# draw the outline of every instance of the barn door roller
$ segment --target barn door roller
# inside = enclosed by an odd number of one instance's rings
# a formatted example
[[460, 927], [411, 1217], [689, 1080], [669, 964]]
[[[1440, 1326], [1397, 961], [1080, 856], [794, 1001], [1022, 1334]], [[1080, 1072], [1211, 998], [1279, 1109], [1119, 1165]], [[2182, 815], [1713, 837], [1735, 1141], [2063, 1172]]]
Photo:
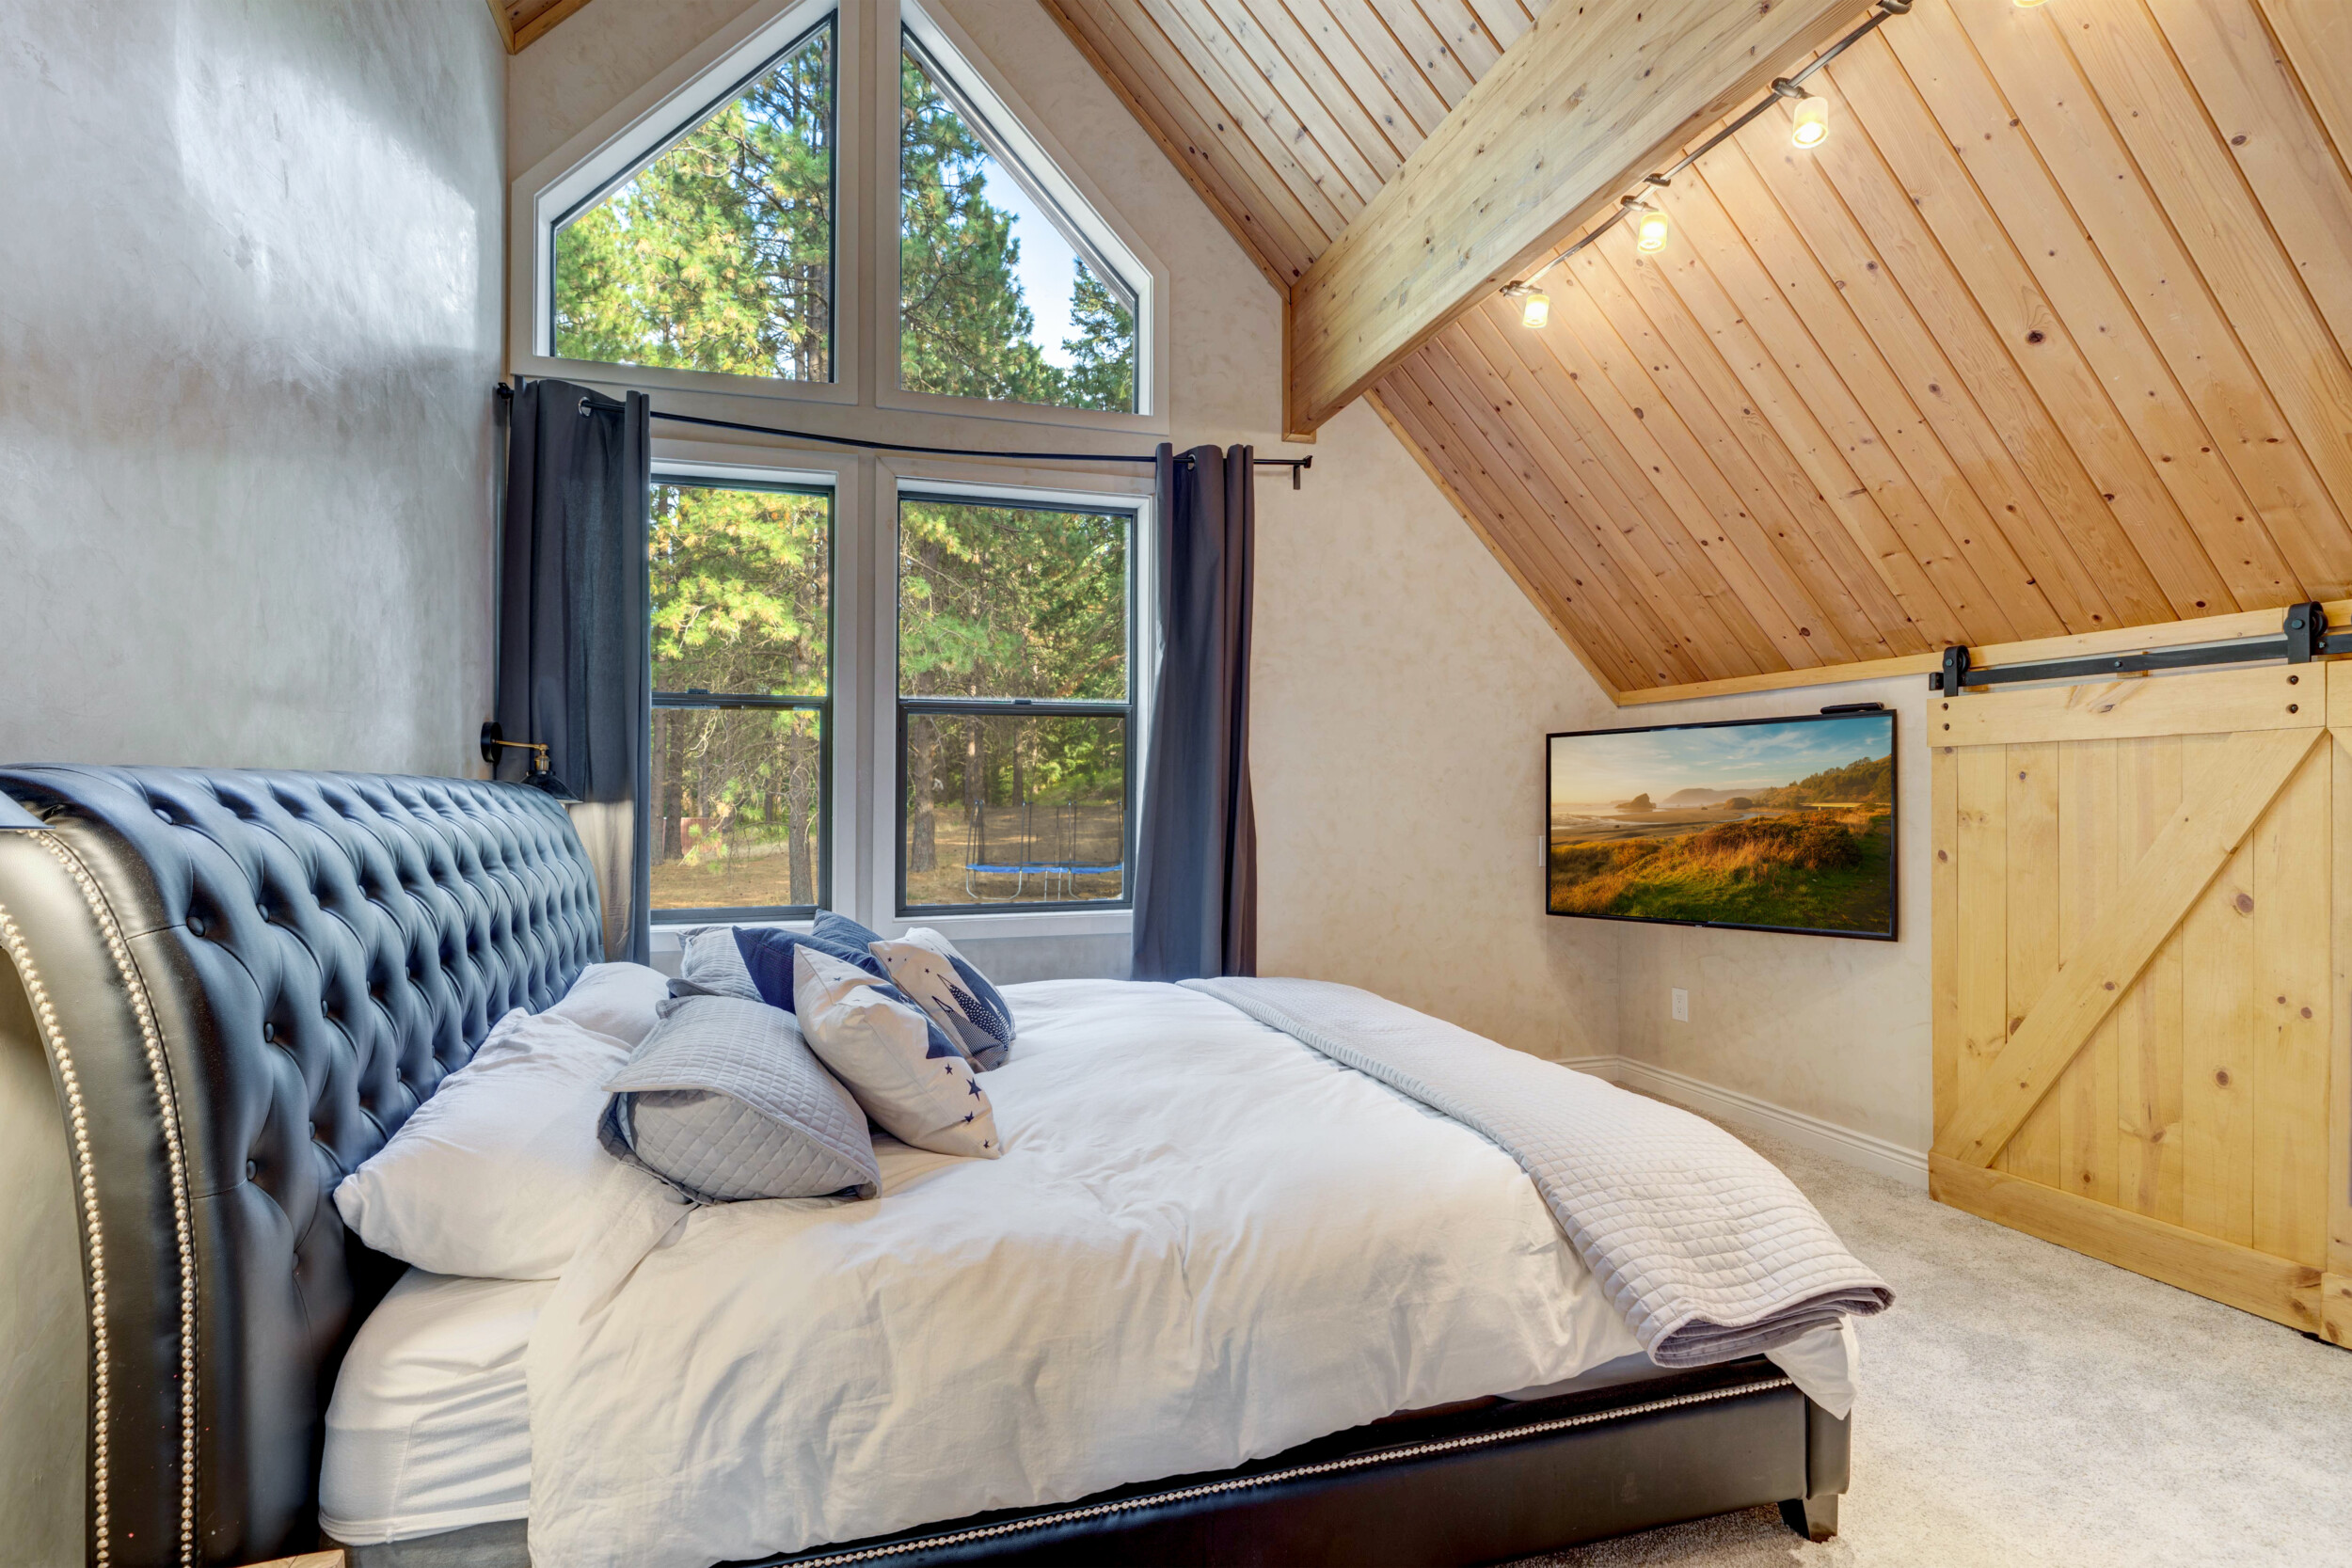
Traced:
[[2095, 678], [2099, 676], [2181, 670], [2281, 659], [2289, 663], [2305, 663], [2324, 655], [2352, 654], [2352, 628], [2329, 634], [2323, 607], [2315, 601], [2287, 607], [2280, 635], [2107, 656], [2038, 661], [1994, 667], [1974, 667], [1964, 645], [1946, 648], [1942, 672], [1929, 675], [1930, 689], [1952, 694], [1996, 685]]

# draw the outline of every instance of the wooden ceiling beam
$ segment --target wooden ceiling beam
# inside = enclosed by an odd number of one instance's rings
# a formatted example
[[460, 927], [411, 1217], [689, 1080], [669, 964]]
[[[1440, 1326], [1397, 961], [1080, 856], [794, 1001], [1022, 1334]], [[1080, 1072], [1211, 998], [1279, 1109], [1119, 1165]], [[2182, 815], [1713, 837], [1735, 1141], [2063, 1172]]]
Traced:
[[1791, 0], [1735, 7], [1712, 0], [1596, 0], [1550, 8], [1480, 76], [1399, 172], [1324, 251], [1294, 288], [1286, 419], [1291, 431], [1311, 433], [1451, 321], [1607, 209], [1674, 150], [1766, 88], [1772, 78], [1862, 14], [1854, 0]]
[[509, 55], [519, 53], [585, 5], [588, 0], [486, 0]]

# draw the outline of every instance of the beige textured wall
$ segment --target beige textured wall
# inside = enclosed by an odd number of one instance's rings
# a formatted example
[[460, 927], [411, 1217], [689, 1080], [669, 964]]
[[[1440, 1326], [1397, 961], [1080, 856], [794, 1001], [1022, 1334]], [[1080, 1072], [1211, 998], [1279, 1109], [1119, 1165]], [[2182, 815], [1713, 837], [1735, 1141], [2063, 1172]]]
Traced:
[[[1743, 697], [1624, 708], [1608, 723], [1625, 726], [1808, 713], [1827, 704], [1878, 701], [1897, 712], [1899, 901], [1897, 942], [1628, 925], [1619, 928], [1619, 1028], [1624, 1054], [1915, 1150], [1925, 1150], [1931, 1141], [1929, 797], [1925, 678], [1913, 676]], [[1671, 1019], [1669, 990], [1677, 986], [1690, 990], [1690, 1022]]]
[[[1261, 483], [1253, 738], [1261, 846], [1263, 969], [1367, 984], [1529, 1051], [1569, 1055], [1614, 1051], [1613, 930], [1546, 918], [1541, 906], [1541, 736], [1547, 727], [1587, 721], [1598, 696], [1580, 668], [1375, 414], [1359, 404], [1323, 432], [1302, 492], [1270, 474]], [[1170, 272], [1172, 290], [1171, 435], [1176, 444], [1251, 442], [1269, 453], [1279, 446], [1280, 300], [1131, 115], [1033, 0], [947, 0], [945, 8]], [[596, 0], [510, 65], [510, 166], [519, 175], [748, 7], [729, 0], [656, 5]], [[865, 418], [897, 438], [997, 447], [1051, 445], [1052, 427], [878, 412]], [[768, 403], [772, 419], [808, 406]]]
[[0, 0], [0, 761], [134, 762], [460, 771], [489, 699], [492, 415], [502, 290], [502, 48], [480, 0], [196, 0], [116, 7]]

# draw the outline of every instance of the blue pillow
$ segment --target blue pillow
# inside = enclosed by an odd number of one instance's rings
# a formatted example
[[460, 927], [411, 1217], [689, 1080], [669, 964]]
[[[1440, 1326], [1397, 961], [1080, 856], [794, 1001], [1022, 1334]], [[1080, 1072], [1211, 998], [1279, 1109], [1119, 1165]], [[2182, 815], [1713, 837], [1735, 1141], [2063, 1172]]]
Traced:
[[879, 933], [848, 917], [827, 911], [818, 911], [815, 917], [812, 934], [817, 938], [863, 954], [868, 953], [871, 943], [883, 940]]
[[733, 934], [745, 967], [762, 1002], [790, 1013], [794, 1010], [793, 950], [801, 944], [858, 967], [878, 979], [888, 979], [884, 966], [861, 944], [852, 945], [839, 934], [828, 934], [826, 922], [834, 922], [833, 931], [861, 932], [866, 928], [854, 922], [820, 911], [817, 929], [805, 935], [776, 927], [737, 927]]

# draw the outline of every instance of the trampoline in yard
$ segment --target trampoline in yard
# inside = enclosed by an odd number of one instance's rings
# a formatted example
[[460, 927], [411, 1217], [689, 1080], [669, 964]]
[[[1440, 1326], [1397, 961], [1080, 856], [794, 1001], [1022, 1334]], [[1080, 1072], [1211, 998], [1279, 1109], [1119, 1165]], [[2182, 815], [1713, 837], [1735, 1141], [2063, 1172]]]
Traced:
[[1076, 899], [1079, 878], [1119, 875], [1124, 870], [1124, 802], [1120, 800], [1107, 815], [1074, 802], [1040, 807], [1037, 802], [1024, 800], [998, 806], [977, 804], [968, 807], [964, 864], [966, 895], [974, 902], [1013, 902], [1036, 883], [1040, 900]]

